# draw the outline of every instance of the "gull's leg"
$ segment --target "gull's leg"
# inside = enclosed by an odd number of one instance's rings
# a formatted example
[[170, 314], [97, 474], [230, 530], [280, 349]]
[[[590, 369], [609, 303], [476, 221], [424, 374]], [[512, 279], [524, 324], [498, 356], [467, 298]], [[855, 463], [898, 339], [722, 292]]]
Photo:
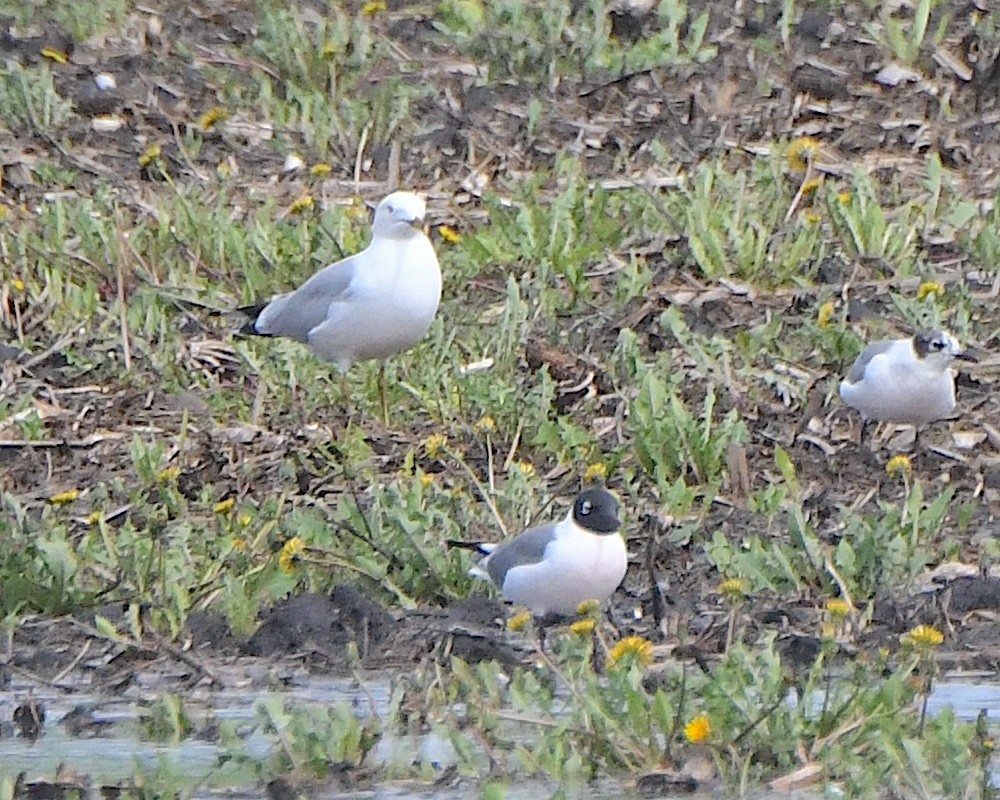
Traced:
[[[870, 432], [878, 425], [865, 417], [863, 420], [859, 440], [859, 444], [864, 460], [871, 465], [878, 466], [879, 463], [877, 453], [873, 446], [875, 443], [874, 435]], [[866, 446], [866, 438], [872, 441]]]
[[536, 625], [537, 645], [540, 653], [544, 653], [547, 636], [549, 630], [557, 621], [547, 614], [536, 620]]
[[865, 418], [862, 418], [862, 423], [859, 438], [859, 448], [864, 449], [865, 445], [866, 433], [869, 431], [871, 423], [869, 419]]
[[345, 429], [350, 426], [351, 416], [350, 389], [348, 376], [346, 370], [340, 374], [341, 382], [341, 392], [342, 398], [341, 402], [347, 416], [345, 423]]
[[380, 361], [379, 365], [378, 384], [381, 406], [383, 423], [387, 429], [389, 425], [389, 416], [386, 389], [385, 366], [384, 361]]
[[535, 618], [539, 650], [543, 652], [547, 640], [547, 636], [549, 629], [566, 623], [570, 618], [565, 615], [554, 612], [549, 612], [541, 616]]

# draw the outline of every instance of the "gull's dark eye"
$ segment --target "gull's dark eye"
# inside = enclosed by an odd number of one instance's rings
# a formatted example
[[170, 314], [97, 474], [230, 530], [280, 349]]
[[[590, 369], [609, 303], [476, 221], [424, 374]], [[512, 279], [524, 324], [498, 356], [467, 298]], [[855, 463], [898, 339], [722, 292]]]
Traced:
[[935, 349], [941, 350], [945, 348], [945, 342], [941, 340], [936, 340], [932, 343]]
[[389, 205], [388, 207], [387, 205], [387, 209], [390, 214], [394, 214], [395, 208], [394, 210], [393, 206]]
[[592, 510], [592, 505], [590, 501], [583, 501], [580, 508], [580, 513], [583, 515], [588, 515]]

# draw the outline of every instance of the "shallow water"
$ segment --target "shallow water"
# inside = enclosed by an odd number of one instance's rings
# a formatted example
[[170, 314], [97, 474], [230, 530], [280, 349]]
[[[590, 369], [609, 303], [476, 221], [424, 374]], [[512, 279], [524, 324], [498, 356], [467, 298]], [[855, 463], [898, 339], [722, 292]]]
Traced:
[[[198, 739], [198, 731], [211, 721], [243, 724], [248, 734], [243, 740], [248, 755], [265, 760], [274, 740], [254, 730], [258, 704], [270, 696], [300, 702], [347, 703], [365, 712], [372, 707], [382, 719], [388, 712], [390, 688], [384, 677], [374, 676], [362, 686], [352, 679], [307, 677], [279, 691], [263, 691], [251, 687], [211, 691], [197, 690], [185, 695], [185, 709], [195, 726], [195, 734], [173, 745], [141, 740], [140, 703], [160, 697], [162, 688], [140, 690], [139, 694], [118, 698], [80, 692], [69, 693], [16, 680], [0, 698], [0, 719], [9, 720], [28, 692], [44, 706], [47, 715], [42, 735], [36, 742], [7, 735], [0, 739], [0, 780], [25, 772], [28, 780], [53, 780], [59, 767], [90, 777], [91, 785], [130, 783], [136, 773], [149, 774], [164, 764], [181, 772], [190, 785], [197, 785], [193, 797], [216, 800], [220, 797], [265, 798], [266, 790], [248, 775], [247, 786], [234, 792], [231, 779], [224, 788], [212, 785], [218, 775], [220, 747], [217, 742]], [[960, 719], [973, 720], [985, 707], [992, 721], [1000, 717], [1000, 683], [952, 678], [938, 682], [927, 706], [931, 714], [950, 706]], [[417, 760], [446, 767], [458, 761], [449, 743], [435, 736], [401, 737], [384, 735], [370, 759], [374, 763], [409, 764]], [[474, 780], [441, 787], [406, 781], [350, 792], [332, 789], [328, 796], [365, 798], [432, 797], [441, 800], [467, 800], [481, 795]], [[579, 785], [567, 791], [566, 796], [588, 800], [623, 797], [623, 784], [608, 781], [594, 785]], [[511, 800], [527, 800], [552, 796], [559, 788], [544, 781], [527, 780], [511, 786], [506, 795]], [[78, 706], [93, 706], [93, 722], [103, 724], [80, 737], [69, 732], [62, 719]], [[762, 792], [756, 800], [769, 800], [773, 796]], [[805, 793], [792, 797], [811, 798], [818, 795]]]

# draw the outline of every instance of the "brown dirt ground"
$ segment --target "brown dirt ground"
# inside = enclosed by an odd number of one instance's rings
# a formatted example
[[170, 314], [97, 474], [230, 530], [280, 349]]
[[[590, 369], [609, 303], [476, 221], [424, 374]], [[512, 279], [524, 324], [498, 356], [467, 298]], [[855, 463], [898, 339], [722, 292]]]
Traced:
[[[807, 134], [823, 140], [822, 171], [834, 177], [860, 169], [878, 174], [897, 186], [920, 188], [926, 155], [936, 152], [964, 185], [968, 198], [992, 202], [998, 187], [1000, 71], [992, 43], [978, 41], [968, 5], [954, 4], [949, 35], [921, 64], [925, 80], [887, 90], [872, 81], [884, 56], [863, 29], [868, 11], [850, 2], [834, 13], [810, 11], [770, 58], [751, 46], [754, 37], [772, 31], [781, 3], [714, 3], [709, 39], [720, 47], [714, 61], [623, 76], [596, 75], [529, 92], [518, 86], [480, 86], [427, 21], [392, 4], [374, 23], [410, 61], [426, 65], [409, 80], [429, 81], [439, 90], [418, 108], [420, 136], [405, 144], [398, 170], [388, 149], [375, 151], [360, 186], [374, 195], [393, 179], [428, 188], [434, 221], [467, 228], [485, 219], [466, 178], [476, 176], [500, 193], [539, 167], [550, 167], [558, 150], [575, 141], [594, 180], [660, 186], [705, 158], [726, 154], [735, 172], [783, 141]], [[239, 78], [256, 65], [231, 53], [230, 44], [253, 36], [252, 15], [238, 2], [194, 2], [182, 16], [169, 3], [152, 1], [136, 14], [127, 33], [98, 49], [78, 44], [58, 78], [58, 91], [75, 101], [77, 112], [61, 144], [43, 131], [0, 132], [6, 192], [29, 207], [41, 200], [31, 172], [42, 161], [60, 162], [82, 172], [75, 190], [84, 194], [102, 181], [118, 187], [138, 207], [155, 206], [159, 187], [137, 171], [137, 159], [152, 139], [163, 140], [170, 173], [181, 183], [229, 158], [239, 165], [238, 180], [289, 203], [302, 192], [296, 181], [274, 182], [281, 161], [266, 141], [209, 135], [195, 165], [168, 143], [184, 125], [217, 103], [217, 89], [204, 67], [223, 67]], [[130, 658], [161, 658], [186, 665], [193, 681], [210, 676], [210, 655], [304, 652], [316, 663], [335, 663], [337, 646], [355, 637], [372, 664], [397, 663], [449, 651], [517, 659], [520, 650], [498, 637], [496, 607], [420, 612], [420, 625], [349, 593], [331, 598], [294, 598], [269, 613], [258, 636], [241, 650], [212, 619], [191, 621], [191, 650], [158, 639]], [[51, 352], [9, 359], [2, 365], [4, 387], [32, 385], [37, 397], [57, 397], [62, 410], [49, 446], [0, 448], [0, 486], [38, 507], [66, 475], [130, 479], [130, 432], [150, 425], [173, 437], [185, 418], [206, 413], [205, 400], [86, 377], [83, 383]], [[851, 456], [856, 423], [840, 406], [823, 406], [837, 374], [814, 374], [807, 407], [788, 407], [748, 386], [724, 385], [723, 409], [739, 407], [753, 435], [745, 452], [751, 489], [772, 469], [775, 444], [789, 450], [799, 472], [811, 521], [823, 536], [835, 541], [837, 511], [858, 499], [899, 499], [900, 486]], [[671, 542], [671, 521], [660, 518], [651, 504], [644, 529], [631, 534], [635, 562], [610, 614], [616, 626], [670, 643], [687, 640], [685, 653], [704, 659], [720, 652], [729, 614], [713, 591], [718, 578], [696, 545]], [[628, 242], [659, 270], [656, 289], [603, 337], [628, 324], [652, 352], [665, 346], [655, 320], [667, 305], [680, 306], [693, 329], [732, 330], [775, 314], [810, 314], [817, 289], [744, 292], [735, 287], [704, 285], [683, 271], [683, 242]], [[970, 577], [921, 596], [886, 592], [869, 627], [845, 652], [892, 640], [918, 621], [950, 631], [946, 665], [995, 669], [1000, 658], [1000, 642], [990, 616], [1000, 608], [1000, 592], [992, 580]], [[267, 487], [288, 449], [303, 446], [303, 431], [292, 428], [258, 431], [246, 441], [231, 430], [205, 430], [186, 476], [195, 485], [214, 483], [224, 497], [247, 480], [239, 465], [252, 464], [254, 486]], [[928, 486], [947, 480], [962, 497], [975, 499], [976, 529], [990, 535], [1000, 494], [1000, 460], [994, 451], [948, 454], [949, 438], [944, 425], [931, 431], [915, 459], [915, 471]], [[76, 657], [88, 626], [78, 621], [26, 621], [8, 666], [54, 681]], [[811, 652], [806, 632], [817, 630], [816, 598], [804, 594], [757, 604], [746, 612], [743, 636], [752, 641], [766, 627], [779, 630], [790, 652]], [[593, 369], [602, 388], [602, 338], [596, 335], [585, 354], [568, 353], [543, 340], [527, 344], [525, 370], [547, 363], [564, 388], [578, 384]], [[192, 311], [191, 364], [236, 381], [240, 363], [226, 358], [226, 332]], [[826, 289], [852, 281], [854, 297], [876, 313], [888, 305], [880, 264], [831, 262]], [[977, 282], [951, 242], [927, 244], [944, 281], [965, 281], [984, 317], [995, 307], [995, 286]], [[729, 486], [705, 526], [734, 536], [776, 534], [742, 507], [739, 487]], [[999, 417], [990, 376], [962, 377], [959, 392], [973, 425]], [[425, 434], [371, 433], [389, 468]], [[34, 41], [0, 36], [4, 56], [29, 61], [58, 33], [50, 30]], [[116, 73], [119, 87], [108, 109], [88, 89], [98, 68]], [[129, 122], [115, 137], [97, 136], [90, 116], [106, 109], [122, 114]], [[666, 142], [678, 162], [668, 175], [647, 153], [652, 138]], [[542, 98], [546, 110], [539, 131], [529, 139], [524, 121], [531, 96]], [[352, 153], [330, 178], [331, 191], [353, 192]], [[126, 649], [104, 643], [85, 660], [120, 664]], [[648, 20], [618, 20], [622, 35], [642, 36]], [[629, 153], [629, 175], [611, 171], [615, 157]], [[567, 390], [559, 409], [572, 415], [578, 398]], [[618, 398], [600, 397], [607, 416], [618, 413]], [[415, 635], [422, 625], [437, 632], [430, 645]], [[394, 65], [384, 62], [369, 78], [373, 86]], [[669, 243], [676, 255], [657, 266], [657, 256]], [[151, 17], [162, 21], [162, 34], [148, 35]], [[646, 613], [638, 623], [630, 612], [639, 604]], [[946, 95], [952, 118], [940, 113]]]

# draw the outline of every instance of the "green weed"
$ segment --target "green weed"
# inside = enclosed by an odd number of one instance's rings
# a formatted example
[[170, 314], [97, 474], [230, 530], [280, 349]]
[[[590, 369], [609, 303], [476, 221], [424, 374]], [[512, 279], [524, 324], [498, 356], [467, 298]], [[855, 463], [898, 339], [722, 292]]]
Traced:
[[440, 4], [434, 21], [437, 28], [462, 45], [471, 55], [488, 62], [493, 80], [514, 76], [521, 80], [553, 82], [568, 75], [586, 76], [597, 70], [619, 73], [625, 70], [644, 70], [656, 66], [706, 60], [715, 56], [716, 48], [704, 42], [710, 13], [694, 15], [684, 0], [672, 0], [658, 5], [650, 34], [629, 45], [624, 45], [612, 37], [606, 6], [594, 1], [575, 4], [560, 0], [531, 3], [524, 0], [507, 0], [485, 4], [450, 0]]
[[[698, 749], [707, 750], [724, 784], [735, 791], [799, 769], [803, 754], [822, 768], [824, 782], [843, 784], [849, 796], [861, 796], [888, 781], [937, 786], [947, 794], [975, 780], [970, 743], [972, 727], [945, 714], [921, 728], [907, 709], [915, 696], [911, 677], [926, 666], [927, 645], [903, 646], [897, 658], [883, 663], [881, 676], [874, 679], [865, 665], [839, 670], [829, 664], [836, 647], [829, 642], [820, 648], [813, 664], [792, 669], [770, 638], [752, 648], [732, 646], [708, 676], [672, 662], [648, 673], [648, 642], [625, 640], [611, 650], [606, 675], [599, 677], [591, 666], [595, 646], [588, 634], [569, 632], [559, 635], [554, 654], [539, 671], [516, 670], [502, 680], [495, 664], [468, 665], [456, 659], [438, 689], [449, 710], [440, 731], [449, 738], [464, 770], [481, 775], [489, 762], [492, 774], [543, 774], [569, 785], [598, 773], [655, 769], [666, 764], [684, 763]], [[856, 759], [852, 750], [864, 741], [888, 757], [876, 762]], [[944, 750], [955, 760], [946, 765], [930, 756]], [[916, 630], [910, 635], [920, 642], [923, 634]], [[889, 757], [905, 751], [907, 759]]]
[[71, 110], [71, 103], [59, 95], [55, 88], [51, 69], [45, 63], [37, 67], [24, 67], [14, 62], [8, 62], [0, 74], [0, 106], [3, 110], [1, 117], [7, 126], [13, 129], [25, 129], [53, 136], [68, 118]]
[[361, 767], [381, 736], [381, 725], [375, 715], [360, 720], [345, 703], [341, 702], [331, 707], [316, 705], [288, 708], [280, 697], [271, 697], [258, 704], [258, 712], [262, 733], [274, 735], [282, 745], [272, 760], [271, 770], [278, 775], [294, 770], [318, 779], [328, 777], [335, 771]]
[[[233, 102], [242, 104], [249, 100], [266, 111], [272, 123], [287, 131], [293, 131], [318, 158], [334, 157], [352, 160], [362, 155], [365, 146], [374, 147], [386, 144], [402, 132], [411, 133], [410, 103], [432, 91], [408, 79], [406, 70], [397, 74], [394, 61], [392, 77], [374, 83], [365, 79], [377, 62], [390, 63], [363, 16], [356, 16], [332, 6], [324, 17], [308, 18], [299, 10], [277, 5], [266, 5], [262, 11], [260, 34], [254, 38], [252, 50], [273, 66], [273, 74], [258, 73], [256, 97], [244, 99], [242, 86], [232, 85]], [[280, 82], [271, 75], [281, 75]]]
[[47, 30], [54, 28], [70, 35], [75, 42], [82, 42], [100, 33], [120, 27], [126, 20], [131, 5], [125, 0], [95, 0], [84, 5], [68, 0], [26, 0], [22, 2], [0, 2], [0, 13], [12, 19], [22, 28], [29, 25], [42, 27]]

